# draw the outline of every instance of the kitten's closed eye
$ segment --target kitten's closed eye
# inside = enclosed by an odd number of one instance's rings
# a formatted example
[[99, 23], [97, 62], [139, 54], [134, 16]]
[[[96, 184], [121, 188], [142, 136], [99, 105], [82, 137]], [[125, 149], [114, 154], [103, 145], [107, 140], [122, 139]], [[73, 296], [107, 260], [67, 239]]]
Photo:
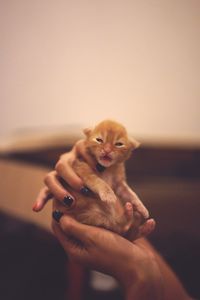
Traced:
[[116, 142], [115, 145], [117, 147], [123, 147], [125, 145], [121, 142]]
[[101, 138], [97, 138], [95, 139], [98, 143], [102, 144], [103, 143], [103, 139]]

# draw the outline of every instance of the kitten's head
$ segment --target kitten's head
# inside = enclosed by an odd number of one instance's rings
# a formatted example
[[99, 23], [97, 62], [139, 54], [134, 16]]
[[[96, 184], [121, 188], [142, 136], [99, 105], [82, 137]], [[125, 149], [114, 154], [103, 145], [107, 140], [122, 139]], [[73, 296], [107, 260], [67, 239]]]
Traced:
[[98, 124], [94, 129], [88, 128], [84, 130], [86, 137], [86, 146], [89, 151], [96, 159], [101, 165], [105, 167], [109, 167], [115, 163], [122, 162], [128, 159], [133, 149], [138, 148], [139, 144], [136, 140], [129, 137], [126, 130], [123, 125], [122, 125], [117, 122], [109, 120], [105, 120]]

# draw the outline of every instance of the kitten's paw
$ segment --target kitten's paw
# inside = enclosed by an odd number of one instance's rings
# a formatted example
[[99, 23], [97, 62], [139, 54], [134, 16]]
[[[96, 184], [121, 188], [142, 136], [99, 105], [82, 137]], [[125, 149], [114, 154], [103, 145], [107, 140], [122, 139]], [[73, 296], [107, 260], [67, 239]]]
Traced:
[[102, 191], [99, 193], [100, 199], [104, 202], [111, 203], [115, 203], [117, 200], [117, 198], [115, 194], [113, 193], [115, 192], [109, 191]]

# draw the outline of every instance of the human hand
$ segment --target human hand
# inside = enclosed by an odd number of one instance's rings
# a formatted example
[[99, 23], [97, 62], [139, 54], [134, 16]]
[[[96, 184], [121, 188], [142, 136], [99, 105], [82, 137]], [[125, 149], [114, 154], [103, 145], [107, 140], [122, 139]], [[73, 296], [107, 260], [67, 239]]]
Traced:
[[71, 151], [61, 155], [55, 167], [55, 170], [50, 172], [45, 176], [44, 180], [45, 186], [40, 191], [33, 206], [33, 211], [38, 212], [42, 210], [49, 199], [54, 198], [60, 201], [67, 207], [72, 207], [75, 200], [71, 194], [67, 189], [66, 182], [76, 191], [80, 191], [86, 194], [88, 191], [84, 185], [81, 179], [75, 172], [72, 166], [76, 158], [80, 157], [86, 161], [91, 167], [95, 169], [96, 165], [95, 160], [90, 157], [85, 149], [84, 140], [79, 140], [73, 147]]
[[156, 300], [160, 297], [162, 286], [162, 277], [157, 264], [156, 259], [148, 243], [141, 239], [133, 243], [116, 234], [104, 229], [86, 225], [80, 223], [68, 216], [62, 214], [57, 211], [55, 215], [57, 222], [53, 221], [52, 226], [54, 232], [59, 241], [68, 255], [70, 259], [88, 267], [110, 275], [116, 278], [120, 283], [124, 289], [127, 297], [127, 299], [141, 299]]

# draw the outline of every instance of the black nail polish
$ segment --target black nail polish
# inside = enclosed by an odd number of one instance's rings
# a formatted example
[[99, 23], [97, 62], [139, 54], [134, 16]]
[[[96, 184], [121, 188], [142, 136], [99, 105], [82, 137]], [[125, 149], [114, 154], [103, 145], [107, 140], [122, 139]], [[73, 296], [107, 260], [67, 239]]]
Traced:
[[97, 163], [96, 166], [96, 170], [101, 173], [101, 172], [105, 171], [106, 167], [103, 166], [99, 163]]
[[65, 206], [70, 207], [72, 204], [74, 200], [71, 196], [65, 196], [63, 200], [63, 202]]
[[91, 190], [88, 188], [84, 186], [84, 188], [83, 186], [80, 191], [84, 196], [88, 196], [91, 195]]
[[63, 213], [58, 210], [54, 210], [56, 211], [53, 211], [52, 215], [53, 219], [57, 222], [59, 222], [61, 217], [63, 216]]

